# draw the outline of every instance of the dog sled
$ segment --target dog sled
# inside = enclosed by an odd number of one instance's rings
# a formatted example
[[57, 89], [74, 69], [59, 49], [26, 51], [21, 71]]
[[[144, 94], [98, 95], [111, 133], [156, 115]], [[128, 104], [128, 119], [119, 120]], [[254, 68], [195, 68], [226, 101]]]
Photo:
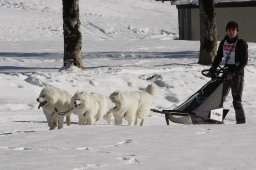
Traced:
[[[195, 93], [184, 102], [172, 110], [162, 110], [150, 109], [154, 112], [164, 114], [168, 126], [170, 121], [175, 123], [184, 124], [221, 124], [225, 118], [229, 110], [223, 108], [223, 101], [225, 97], [223, 96], [224, 92], [223, 85], [224, 79], [226, 75], [226, 68], [218, 67], [214, 73], [214, 77]], [[203, 70], [202, 73], [206, 77], [210, 71], [210, 70]]]

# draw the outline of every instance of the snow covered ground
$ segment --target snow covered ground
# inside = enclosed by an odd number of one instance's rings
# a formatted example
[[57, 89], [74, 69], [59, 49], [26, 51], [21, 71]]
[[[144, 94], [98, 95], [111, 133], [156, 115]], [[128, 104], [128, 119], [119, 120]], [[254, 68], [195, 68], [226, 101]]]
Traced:
[[152, 112], [146, 119], [144, 127], [113, 126], [109, 126], [104, 122], [96, 126], [79, 126], [76, 115], [72, 115], [72, 124], [68, 128], [65, 124], [64, 129], [49, 131], [42, 110], [38, 110], [36, 99], [43, 87], [50, 85], [67, 90], [72, 94], [79, 90], [101, 93], [107, 95], [116, 90], [139, 90], [145, 88], [148, 84], [153, 82], [157, 84], [160, 89], [152, 107], [158, 109], [171, 109], [185, 100], [209, 80], [201, 74], [201, 70], [209, 67], [197, 65], [198, 58], [199, 42], [174, 40], [178, 35], [177, 12], [176, 8], [168, 3], [162, 3], [151, 0], [80, 0], [80, 7], [83, 38], [83, 57], [86, 70], [73, 69], [68, 71], [59, 71], [63, 63], [63, 53], [61, 0], [0, 0], [0, 114], [0, 169], [6, 170], [23, 169], [33, 170], [37, 169], [68, 170], [106, 169], [114, 170], [125, 169], [179, 169], [238, 170], [256, 169], [255, 129], [256, 117], [256, 102], [253, 94], [256, 89], [255, 84], [256, 80], [255, 75], [256, 43], [249, 43], [249, 62], [245, 70], [245, 79], [243, 100], [248, 124], [236, 126], [235, 121], [231, 95], [224, 106], [230, 110], [224, 125], [182, 125], [172, 124], [166, 127], [163, 115]]

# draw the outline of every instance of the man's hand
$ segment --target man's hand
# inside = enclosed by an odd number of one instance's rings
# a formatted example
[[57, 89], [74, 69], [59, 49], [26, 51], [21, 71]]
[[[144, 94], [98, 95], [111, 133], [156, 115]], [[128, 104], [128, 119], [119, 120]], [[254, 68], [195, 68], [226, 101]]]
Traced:
[[204, 75], [207, 77], [213, 78], [213, 76], [212, 72], [209, 71], [209, 72]]
[[215, 72], [215, 70], [212, 66], [209, 70], [209, 72], [205, 74], [206, 77], [215, 78], [216, 77]]
[[232, 80], [234, 75], [233, 73], [227, 73], [226, 78], [228, 80]]

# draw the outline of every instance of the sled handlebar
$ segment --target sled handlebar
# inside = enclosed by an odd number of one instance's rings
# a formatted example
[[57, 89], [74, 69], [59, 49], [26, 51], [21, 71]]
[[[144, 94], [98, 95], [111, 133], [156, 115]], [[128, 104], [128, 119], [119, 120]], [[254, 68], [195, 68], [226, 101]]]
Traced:
[[218, 78], [222, 78], [226, 72], [227, 70], [227, 68], [225, 67], [219, 67], [215, 70], [216, 71], [212, 73], [210, 70], [211, 69], [206, 69], [201, 71], [202, 75], [207, 76], [205, 77]]
[[208, 74], [210, 73], [210, 69], [205, 69], [201, 71], [201, 74], [207, 77], [209, 77]]

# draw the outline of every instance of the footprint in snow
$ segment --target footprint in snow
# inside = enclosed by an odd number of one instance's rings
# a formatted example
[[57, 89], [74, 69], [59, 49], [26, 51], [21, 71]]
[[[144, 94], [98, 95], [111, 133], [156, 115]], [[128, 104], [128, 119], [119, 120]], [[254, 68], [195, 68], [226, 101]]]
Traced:
[[33, 148], [27, 147], [15, 147], [11, 149], [13, 150], [20, 151], [31, 150]]
[[101, 166], [98, 164], [88, 164], [86, 165], [85, 166], [80, 168], [75, 168], [71, 170], [87, 170], [89, 168], [93, 168]]
[[116, 159], [120, 161], [124, 161], [124, 163], [129, 164], [135, 164], [140, 163], [142, 162], [137, 159], [135, 154], [132, 154], [132, 155], [121, 157], [117, 157]]
[[93, 86], [97, 86], [99, 84], [97, 82], [93, 80], [89, 80], [89, 84]]
[[76, 150], [87, 150], [87, 151], [92, 149], [93, 148], [85, 147], [79, 147], [81, 148], [76, 148]]
[[127, 82], [128, 87], [131, 87], [132, 85], [132, 83], [131, 82]]
[[209, 134], [211, 129], [206, 129], [204, 130], [199, 131], [195, 134], [199, 135], [202, 135]]
[[26, 131], [20, 131], [6, 132], [0, 132], [0, 136], [13, 135], [13, 134], [26, 133], [32, 133], [37, 131], [28, 130], [24, 130]]
[[8, 147], [2, 146], [4, 147], [0, 147], [0, 150], [10, 150], [21, 151], [30, 150], [33, 148], [27, 147]]
[[20, 85], [18, 85], [17, 88], [24, 88], [24, 86]]
[[126, 141], [122, 141], [118, 142], [115, 146], [119, 146], [119, 145], [132, 143], [134, 141], [131, 139], [127, 139]]
[[104, 148], [115, 147], [117, 147], [121, 145], [133, 143], [133, 140], [131, 139], [126, 139], [128, 140], [118, 142], [118, 143], [111, 145], [104, 146]]
[[40, 79], [36, 77], [29, 76], [29, 77], [24, 80], [25, 81], [30, 84], [40, 87], [42, 87], [46, 86], [46, 83], [45, 83]]
[[167, 96], [164, 98], [170, 102], [178, 103], [179, 101], [179, 99], [177, 97], [173, 96]]

